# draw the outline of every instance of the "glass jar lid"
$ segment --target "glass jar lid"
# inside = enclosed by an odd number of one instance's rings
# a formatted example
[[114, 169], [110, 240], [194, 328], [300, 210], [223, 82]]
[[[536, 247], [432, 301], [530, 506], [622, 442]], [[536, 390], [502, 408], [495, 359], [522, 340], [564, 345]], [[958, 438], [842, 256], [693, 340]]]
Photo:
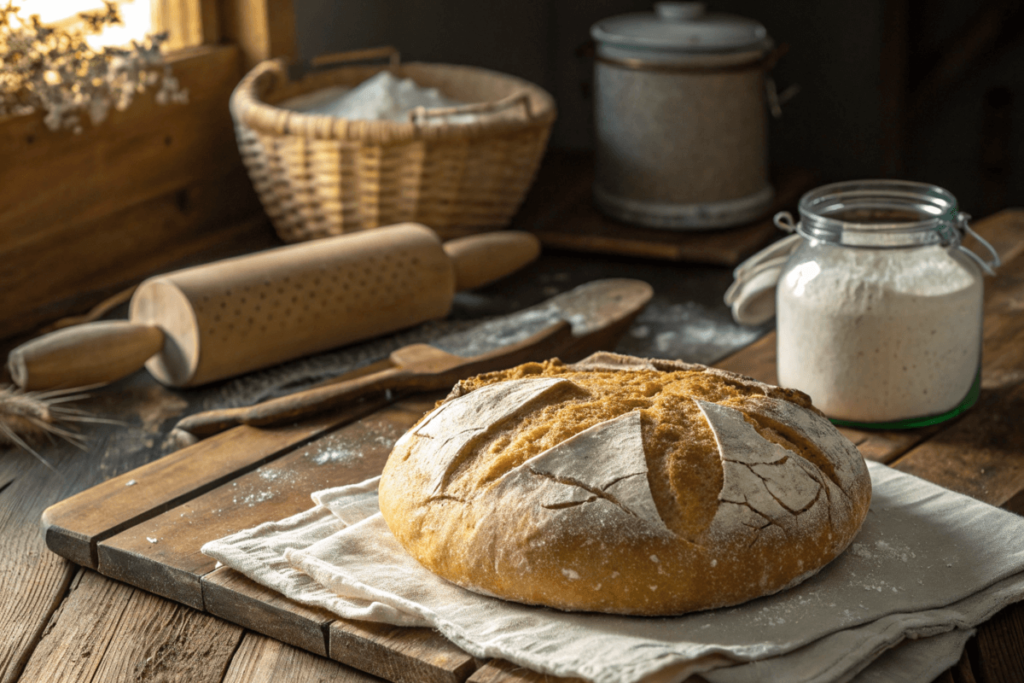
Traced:
[[896, 247], [938, 243], [951, 244], [959, 238], [956, 228], [958, 210], [956, 198], [943, 188], [925, 183], [883, 179], [839, 182], [823, 186], [804, 194], [799, 203], [800, 223], [797, 230], [805, 237], [843, 245], [867, 247]]
[[771, 44], [764, 26], [755, 20], [734, 15], [717, 13], [707, 13], [705, 4], [696, 2], [656, 2], [654, 13], [633, 13], [611, 17], [598, 22], [591, 27], [592, 38], [599, 43], [630, 50], [693, 53], [715, 53], [767, 49]]
[[[803, 238], [848, 247], [876, 249], [909, 248], [936, 244], [961, 251], [974, 260], [985, 273], [992, 275], [1000, 260], [994, 248], [970, 228], [968, 215], [959, 211], [956, 199], [949, 191], [931, 184], [900, 180], [881, 179], [839, 182], [823, 186], [803, 194], [798, 206], [801, 221], [794, 228]], [[986, 260], [960, 244], [966, 235], [972, 235], [989, 253], [990, 259]], [[792, 230], [792, 217], [781, 211], [774, 220], [778, 226]]]

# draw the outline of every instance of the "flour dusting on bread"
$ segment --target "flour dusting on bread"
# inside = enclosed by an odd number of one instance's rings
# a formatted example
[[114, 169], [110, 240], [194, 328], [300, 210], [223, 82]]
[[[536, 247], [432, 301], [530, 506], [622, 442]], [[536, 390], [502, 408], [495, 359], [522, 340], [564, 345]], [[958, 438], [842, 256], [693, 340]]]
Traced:
[[[545, 490], [537, 496], [540, 509], [557, 512], [569, 507], [602, 501], [620, 510], [625, 519], [632, 522], [630, 533], [648, 533], [658, 535], [672, 535], [659, 514], [651, 493], [643, 445], [639, 411], [634, 411], [608, 421], [600, 423], [541, 453], [504, 475], [498, 488], [504, 491], [523, 491], [527, 486], [525, 478], [538, 478]], [[592, 510], [583, 510], [588, 515]]]

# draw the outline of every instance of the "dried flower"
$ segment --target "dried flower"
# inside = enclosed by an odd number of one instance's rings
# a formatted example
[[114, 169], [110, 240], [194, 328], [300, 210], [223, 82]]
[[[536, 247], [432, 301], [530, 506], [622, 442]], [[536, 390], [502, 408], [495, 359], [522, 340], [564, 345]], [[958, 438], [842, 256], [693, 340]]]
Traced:
[[80, 23], [69, 28], [50, 28], [42, 25], [37, 16], [21, 17], [12, 0], [8, 0], [6, 7], [0, 4], [0, 116], [28, 114], [40, 110], [46, 112], [44, 122], [51, 130], [70, 129], [77, 133], [82, 131], [82, 115], [87, 114], [93, 125], [101, 124], [112, 108], [121, 111], [129, 107], [135, 96], [160, 83], [155, 98], [159, 104], [188, 102], [188, 93], [163, 63], [161, 47], [168, 37], [166, 33], [148, 36], [143, 42], [133, 41], [130, 46], [97, 50], [87, 45], [86, 36], [100, 33], [105, 26], [120, 24], [121, 20], [116, 3], [106, 0], [104, 10], [79, 14]]

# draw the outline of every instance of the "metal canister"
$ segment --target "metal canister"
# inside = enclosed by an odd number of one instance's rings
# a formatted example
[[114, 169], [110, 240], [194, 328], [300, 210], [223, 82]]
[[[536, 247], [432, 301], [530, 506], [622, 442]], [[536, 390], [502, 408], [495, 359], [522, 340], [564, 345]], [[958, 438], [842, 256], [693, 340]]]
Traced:
[[773, 43], [764, 26], [755, 20], [725, 14], [708, 13], [701, 2], [658, 2], [654, 12], [619, 15], [597, 22], [590, 30], [596, 44], [595, 89], [596, 159], [594, 198], [599, 209], [617, 219], [646, 226], [680, 230], [723, 228], [754, 220], [769, 211], [774, 197], [767, 170], [767, 111], [765, 99], [765, 73], [774, 59]]

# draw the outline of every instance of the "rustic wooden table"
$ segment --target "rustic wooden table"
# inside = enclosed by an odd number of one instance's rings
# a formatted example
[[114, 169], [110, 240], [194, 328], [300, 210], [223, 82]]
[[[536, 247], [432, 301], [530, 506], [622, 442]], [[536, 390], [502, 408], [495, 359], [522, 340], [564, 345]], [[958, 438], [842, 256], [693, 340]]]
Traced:
[[[82, 406], [97, 414], [122, 420], [122, 425], [98, 425], [88, 430], [89, 446], [83, 453], [60, 443], [41, 449], [57, 470], [55, 474], [21, 451], [0, 451], [0, 681], [123, 681], [134, 680], [235, 681], [380, 680], [330, 658], [343, 659], [393, 680], [537, 681], [545, 678], [501, 662], [482, 663], [465, 657], [447, 668], [431, 661], [431, 633], [426, 631], [422, 647], [388, 629], [359, 630], [350, 624], [323, 622], [307, 648], [329, 656], [316, 655], [257, 632], [275, 633], [275, 623], [243, 613], [220, 619], [201, 599], [191, 607], [130, 586], [63, 559], [46, 548], [38, 521], [44, 508], [166, 455], [172, 449], [164, 438], [179, 416], [207, 408], [244, 404], [289, 388], [299, 377], [345, 366], [329, 356], [188, 392], [167, 391], [142, 372], [97, 393]], [[976, 227], [1000, 250], [1005, 262], [997, 279], [987, 280], [983, 393], [979, 405], [959, 420], [939, 427], [895, 433], [846, 431], [864, 455], [990, 503], [1024, 514], [1024, 314], [1024, 212], [1013, 210], [979, 222]], [[727, 269], [555, 253], [507, 281], [459, 299], [453, 317], [467, 319], [519, 309], [587, 280], [602, 277], [639, 277], [652, 283], [659, 294], [617, 348], [625, 352], [709, 362], [768, 381], [774, 379], [774, 334], [733, 326], [719, 300], [731, 277]], [[945, 682], [1024, 680], [1024, 608], [1015, 604], [981, 627], [958, 665], [938, 679]], [[318, 425], [277, 430], [222, 435], [222, 443], [303, 443], [296, 431], [309, 430], [302, 448], [313, 449], [335, 438], [341, 419], [335, 416]], [[366, 425], [408, 422], [419, 401], [414, 400], [378, 412]], [[333, 638], [362, 638], [364, 659], [327, 650]], [[269, 449], [277, 464], [295, 451]], [[160, 510], [181, 504], [167, 491]], [[175, 577], [168, 575], [162, 593], [173, 594]], [[221, 580], [222, 595], [243, 589]], [[83, 557], [81, 564], [95, 566], [96, 557]], [[221, 482], [212, 481], [208, 490], [214, 495]], [[96, 514], [110, 512], [97, 503]]]

